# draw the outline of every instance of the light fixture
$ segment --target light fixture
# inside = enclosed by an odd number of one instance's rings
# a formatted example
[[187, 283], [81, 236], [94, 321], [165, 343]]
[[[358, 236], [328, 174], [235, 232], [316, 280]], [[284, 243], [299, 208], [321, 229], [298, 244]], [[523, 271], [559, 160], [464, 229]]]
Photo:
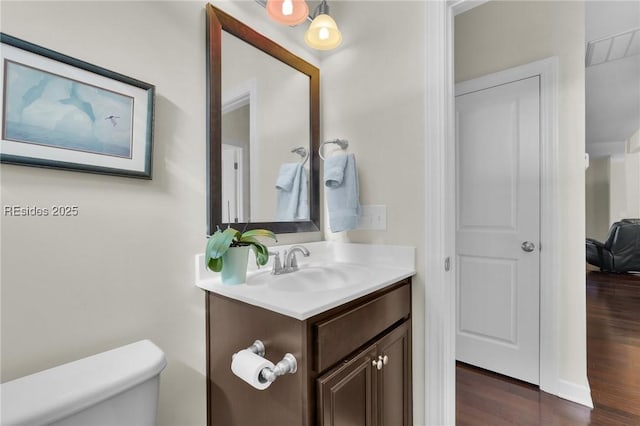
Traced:
[[329, 7], [326, 0], [322, 0], [322, 2], [316, 9], [314, 13], [314, 18], [305, 34], [305, 42], [312, 48], [320, 50], [330, 50], [339, 46], [342, 41], [342, 37], [335, 21], [329, 15]]
[[303, 22], [307, 19], [309, 10], [305, 0], [267, 0], [266, 7], [267, 13], [269, 17], [279, 23], [292, 26], [297, 25]]

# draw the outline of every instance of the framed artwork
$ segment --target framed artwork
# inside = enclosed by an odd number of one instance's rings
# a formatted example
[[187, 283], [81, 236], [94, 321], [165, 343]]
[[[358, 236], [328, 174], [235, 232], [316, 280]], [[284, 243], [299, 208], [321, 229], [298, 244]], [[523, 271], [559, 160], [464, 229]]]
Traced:
[[0, 162], [151, 179], [154, 100], [154, 86], [79, 60], [8, 35], [0, 33], [1, 49], [0, 79], [2, 83]]

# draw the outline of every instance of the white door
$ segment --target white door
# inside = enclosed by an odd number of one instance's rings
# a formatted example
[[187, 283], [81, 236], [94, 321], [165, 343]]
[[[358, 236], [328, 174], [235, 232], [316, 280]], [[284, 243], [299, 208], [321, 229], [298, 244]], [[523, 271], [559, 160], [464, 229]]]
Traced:
[[465, 83], [466, 93], [456, 93], [456, 249], [457, 321], [456, 354], [458, 360], [535, 384], [539, 384], [539, 311], [540, 167], [540, 86], [539, 75], [521, 80], [485, 87], [479, 78], [476, 85]]

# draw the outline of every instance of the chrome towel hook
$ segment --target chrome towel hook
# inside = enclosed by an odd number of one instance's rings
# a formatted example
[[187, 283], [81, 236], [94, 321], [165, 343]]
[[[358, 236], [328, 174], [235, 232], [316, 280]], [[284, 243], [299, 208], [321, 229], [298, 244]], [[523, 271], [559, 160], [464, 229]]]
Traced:
[[348, 148], [349, 144], [348, 140], [344, 139], [336, 139], [334, 140], [322, 142], [319, 148], [319, 155], [322, 160], [325, 160], [325, 157], [323, 155], [323, 148], [325, 144], [335, 144], [339, 146], [342, 150], [346, 150]]
[[307, 161], [309, 157], [309, 152], [306, 148], [301, 146], [302, 147], [298, 147], [291, 150], [291, 153], [295, 153], [299, 155], [304, 160], [300, 163], [304, 165]]

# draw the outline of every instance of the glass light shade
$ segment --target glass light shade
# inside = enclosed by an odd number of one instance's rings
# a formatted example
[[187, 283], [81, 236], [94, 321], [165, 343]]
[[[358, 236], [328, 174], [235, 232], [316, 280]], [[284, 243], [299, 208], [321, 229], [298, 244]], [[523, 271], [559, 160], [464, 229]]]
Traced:
[[305, 0], [268, 0], [266, 7], [267, 13], [270, 18], [279, 23], [286, 25], [297, 25], [303, 22], [307, 19], [309, 10]]
[[329, 15], [323, 14], [319, 14], [313, 21], [305, 34], [305, 42], [311, 47], [320, 50], [329, 50], [338, 47], [342, 41], [342, 37], [335, 21]]

